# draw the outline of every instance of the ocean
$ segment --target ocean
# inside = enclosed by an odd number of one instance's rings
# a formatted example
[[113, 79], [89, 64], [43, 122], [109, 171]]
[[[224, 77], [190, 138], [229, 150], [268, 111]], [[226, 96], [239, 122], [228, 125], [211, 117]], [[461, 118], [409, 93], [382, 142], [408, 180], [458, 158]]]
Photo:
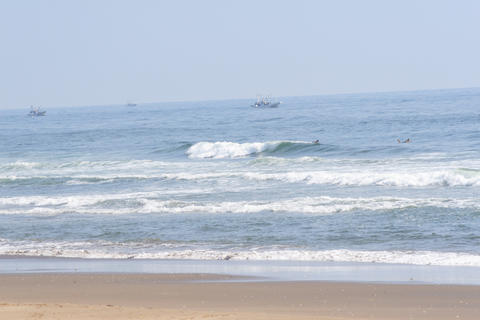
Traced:
[[0, 110], [0, 256], [15, 256], [132, 259], [166, 259], [342, 262], [451, 266], [480, 266], [480, 89], [466, 89], [296, 97], [285, 97], [278, 108], [251, 108], [255, 100], [235, 100], [139, 104], [135, 106], [124, 105], [47, 108], [45, 117], [28, 117], [28, 109]]

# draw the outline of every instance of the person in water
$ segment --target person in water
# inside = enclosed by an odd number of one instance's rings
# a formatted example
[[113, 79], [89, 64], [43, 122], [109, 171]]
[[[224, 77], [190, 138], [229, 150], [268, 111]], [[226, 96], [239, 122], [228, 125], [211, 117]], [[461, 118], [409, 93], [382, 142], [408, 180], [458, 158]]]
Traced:
[[397, 139], [397, 142], [400, 143], [410, 143], [411, 142], [410, 138], [407, 139], [402, 142], [400, 139]]
[[319, 144], [319, 140], [316, 140], [311, 143], [315, 144]]

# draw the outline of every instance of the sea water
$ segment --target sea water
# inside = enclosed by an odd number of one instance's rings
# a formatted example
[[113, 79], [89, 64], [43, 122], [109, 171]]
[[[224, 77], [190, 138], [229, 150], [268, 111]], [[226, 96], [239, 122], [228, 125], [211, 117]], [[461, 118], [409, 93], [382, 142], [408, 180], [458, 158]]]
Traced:
[[0, 110], [0, 255], [130, 259], [269, 260], [397, 263], [421, 265], [480, 266], [480, 89], [447, 90], [299, 97], [285, 97], [278, 108], [252, 108], [253, 100], [212, 101], [50, 108], [44, 117], [28, 117], [28, 109]]

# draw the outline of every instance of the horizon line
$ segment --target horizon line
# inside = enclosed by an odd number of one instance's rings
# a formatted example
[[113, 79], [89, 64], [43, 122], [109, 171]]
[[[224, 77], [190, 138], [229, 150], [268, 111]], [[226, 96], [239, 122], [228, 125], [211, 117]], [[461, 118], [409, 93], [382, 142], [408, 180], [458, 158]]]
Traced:
[[[399, 90], [372, 91], [344, 92], [335, 93], [313, 94], [278, 96], [275, 97], [279, 98], [293, 98], [325, 96], [337, 96], [360, 95], [377, 94], [400, 93], [417, 92], [440, 91], [459, 90], [480, 89], [480, 86], [475, 86], [471, 87], [460, 87], [446, 88]], [[204, 102], [214, 102], [238, 100], [251, 100], [255, 98], [240, 98], [222, 98], [202, 99], [196, 100], [192, 99], [180, 100], [171, 100], [144, 102], [134, 102], [137, 106], [141, 105], [175, 103]], [[127, 102], [123, 103], [102, 104], [80, 105], [55, 105], [47, 108], [55, 109], [60, 108], [98, 107], [106, 107], [125, 106]], [[0, 110], [13, 110], [22, 109], [22, 107], [8, 107], [4, 108], [0, 108]], [[33, 105], [29, 105], [28, 107]]]

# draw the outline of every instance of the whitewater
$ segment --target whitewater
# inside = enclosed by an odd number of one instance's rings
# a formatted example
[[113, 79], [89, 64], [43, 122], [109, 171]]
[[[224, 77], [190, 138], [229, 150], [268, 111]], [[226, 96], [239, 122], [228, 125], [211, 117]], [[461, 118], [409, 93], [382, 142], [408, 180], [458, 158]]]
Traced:
[[249, 100], [212, 101], [140, 104], [134, 107], [118, 105], [97, 107], [49, 108], [47, 117], [29, 118], [26, 110], [0, 110], [0, 255], [15, 256], [70, 257], [89, 259], [171, 259], [345, 262], [480, 267], [480, 89], [446, 90], [282, 98], [282, 106], [274, 109], [251, 108]]

